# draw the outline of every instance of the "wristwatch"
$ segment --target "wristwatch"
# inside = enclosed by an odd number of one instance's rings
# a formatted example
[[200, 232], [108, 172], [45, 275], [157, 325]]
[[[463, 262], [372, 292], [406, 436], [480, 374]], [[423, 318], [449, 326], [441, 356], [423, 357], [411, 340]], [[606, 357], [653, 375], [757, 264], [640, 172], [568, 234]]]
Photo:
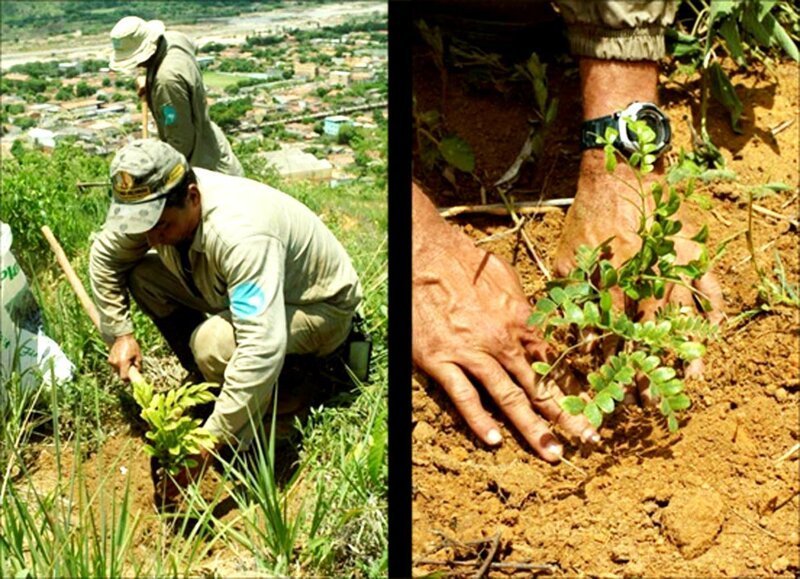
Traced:
[[619, 133], [613, 145], [627, 156], [637, 151], [638, 147], [635, 136], [628, 132], [625, 119], [642, 120], [656, 133], [655, 144], [657, 148], [651, 153], [657, 156], [669, 150], [671, 141], [671, 129], [669, 120], [662, 110], [653, 103], [645, 102], [633, 102], [623, 110], [603, 117], [589, 120], [583, 122], [581, 132], [581, 150], [592, 148], [602, 148], [602, 144], [596, 142], [598, 136], [603, 136], [607, 127], [614, 127]]

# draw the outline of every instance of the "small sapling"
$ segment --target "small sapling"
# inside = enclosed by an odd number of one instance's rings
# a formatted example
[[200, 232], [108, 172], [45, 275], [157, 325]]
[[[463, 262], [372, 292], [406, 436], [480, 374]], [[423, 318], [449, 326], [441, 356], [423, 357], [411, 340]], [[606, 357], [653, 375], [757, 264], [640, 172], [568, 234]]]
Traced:
[[[684, 227], [677, 217], [682, 198], [672, 186], [666, 192], [662, 183], [653, 183], [646, 192], [643, 177], [654, 169], [655, 132], [644, 123], [630, 120], [627, 125], [639, 144], [639, 149], [628, 160], [613, 148], [616, 132], [611, 128], [597, 140], [605, 146], [606, 169], [613, 174], [619, 157], [630, 166], [637, 180], [636, 189], [640, 202], [638, 231], [642, 244], [635, 254], [616, 267], [607, 258], [611, 238], [595, 248], [580, 246], [576, 252], [576, 266], [568, 276], [549, 283], [547, 296], [539, 299], [529, 320], [530, 324], [540, 327], [552, 343], [556, 337], [571, 344], [562, 351], [553, 364], [538, 362], [532, 366], [537, 373], [547, 375], [557, 364], [566, 363], [575, 369], [587, 343], [611, 338], [617, 340], [617, 349], [598, 366], [593, 362], [582, 369], [590, 390], [583, 396], [567, 396], [561, 406], [572, 414], [583, 414], [595, 428], [602, 424], [604, 416], [610, 414], [624, 397], [626, 388], [645, 381], [650, 396], [666, 419], [670, 432], [678, 429], [677, 412], [687, 409], [692, 402], [684, 391], [683, 363], [700, 358], [705, 354], [704, 342], [716, 336], [718, 327], [683, 308], [670, 305], [659, 310], [653, 320], [637, 321], [635, 307], [638, 300], [664, 297], [668, 284], [680, 284], [690, 289], [702, 309], [709, 311], [709, 300], [692, 287], [691, 282], [699, 278], [707, 271], [710, 261], [705, 244], [709, 231], [705, 225], [690, 239], [701, 247], [698, 258], [686, 264], [676, 264], [675, 240]], [[623, 293], [629, 306], [623, 312], [612, 309], [612, 291]]]
[[145, 444], [144, 449], [170, 476], [176, 476], [182, 469], [197, 467], [197, 461], [192, 457], [198, 454], [202, 449], [211, 450], [216, 442], [216, 437], [200, 426], [200, 419], [184, 415], [190, 408], [214, 400], [214, 394], [208, 390], [212, 383], [188, 384], [165, 393], [154, 393], [152, 385], [142, 379], [133, 382], [133, 397], [142, 409], [141, 416], [151, 428], [144, 436], [153, 444]]

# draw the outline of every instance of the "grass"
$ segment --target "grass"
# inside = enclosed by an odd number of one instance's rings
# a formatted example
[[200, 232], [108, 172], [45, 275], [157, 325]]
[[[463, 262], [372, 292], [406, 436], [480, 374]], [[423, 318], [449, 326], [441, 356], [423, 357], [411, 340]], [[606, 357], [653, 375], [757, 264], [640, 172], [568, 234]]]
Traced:
[[[282, 183], [272, 174], [252, 174], [304, 201], [322, 217], [349, 252], [365, 289], [364, 309], [374, 341], [372, 381], [363, 384], [353, 379], [352, 390], [311, 411], [308, 419], [296, 422], [295, 459], [275, 450], [275, 439], [261, 439], [248, 464], [235, 458], [223, 466], [224, 482], [211, 499], [190, 487], [181, 512], [160, 516], [156, 533], [142, 524], [153, 512], [138, 509], [133, 484], [120, 491], [110, 476], [86, 480], [84, 458], [103, 452], [105, 440], [135, 428], [129, 391], [113, 376], [106, 361], [107, 352], [37, 231], [46, 222], [54, 231], [86, 285], [90, 233], [101, 225], [109, 198], [101, 189], [78, 195], [74, 182], [105, 179], [109, 158], [92, 157], [67, 144], [51, 154], [20, 150], [3, 162], [1, 209], [16, 237], [12, 248], [43, 311], [46, 329], [77, 367], [74, 381], [58, 389], [22, 392], [17, 375], [0, 387], [5, 393], [0, 438], [0, 576], [194, 575], [233, 572], [210, 558], [227, 554], [241, 573], [304, 575], [381, 576], [387, 572], [387, 475], [386, 428], [388, 379], [386, 342], [387, 314], [386, 180], [376, 178], [376, 167], [365, 168], [363, 178], [336, 188], [308, 183]], [[170, 355], [155, 327], [139, 312], [134, 312], [136, 333], [147, 359], [160, 363]], [[53, 488], [45, 488], [33, 473], [48, 448], [54, 448], [56, 465]], [[225, 493], [232, 493], [237, 508], [235, 514], [224, 517], [217, 508]], [[256, 157], [243, 155], [244, 168], [260, 168]], [[112, 457], [106, 457], [108, 473], [120, 472]], [[130, 445], [143, 446], [144, 440], [128, 434]], [[290, 477], [277, 476], [277, 471], [294, 473]], [[62, 460], [66, 448], [71, 461]]]
[[241, 75], [236, 75], [227, 73], [212, 71], [203, 71], [203, 78], [204, 82], [209, 88], [216, 89], [224, 89], [231, 85], [234, 85], [245, 77]]

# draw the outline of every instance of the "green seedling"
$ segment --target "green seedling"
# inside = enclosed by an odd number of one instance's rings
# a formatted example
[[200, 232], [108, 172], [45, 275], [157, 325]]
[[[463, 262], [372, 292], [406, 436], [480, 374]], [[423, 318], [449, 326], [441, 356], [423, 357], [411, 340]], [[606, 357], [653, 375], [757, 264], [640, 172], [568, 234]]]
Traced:
[[724, 107], [729, 114], [731, 127], [736, 133], [742, 133], [740, 122], [745, 108], [721, 63], [727, 54], [739, 69], [760, 63], [769, 67], [770, 55], [784, 54], [795, 61], [800, 61], [800, 52], [797, 47], [796, 29], [799, 18], [796, 5], [790, 2], [776, 2], [769, 0], [746, 0], [735, 2], [723, 0], [687, 0], [686, 6], [694, 13], [688, 21], [678, 19], [675, 27], [667, 30], [667, 41], [679, 71], [689, 76], [700, 70], [701, 76], [700, 137], [695, 139], [695, 155], [710, 167], [723, 168], [724, 160], [719, 150], [711, 141], [707, 128], [707, 115], [709, 96]]
[[143, 379], [133, 381], [133, 393], [135, 401], [142, 407], [141, 416], [151, 428], [145, 435], [153, 444], [145, 444], [144, 449], [151, 457], [155, 457], [168, 474], [174, 476], [184, 469], [197, 466], [197, 461], [192, 457], [199, 453], [201, 449], [212, 450], [217, 437], [200, 426], [200, 419], [188, 417], [185, 413], [194, 406], [212, 401], [215, 397], [209, 390], [211, 383], [188, 384], [165, 393], [154, 393], [152, 385]]
[[[591, 390], [583, 397], [567, 396], [561, 406], [572, 414], [583, 414], [596, 428], [602, 424], [604, 416], [612, 413], [630, 385], [645, 379], [651, 396], [666, 419], [670, 432], [678, 429], [677, 412], [687, 409], [691, 403], [686, 393], [681, 375], [682, 363], [701, 358], [705, 352], [704, 341], [716, 337], [718, 328], [702, 318], [672, 305], [660, 309], [653, 320], [635, 321], [635, 302], [647, 298], [663, 298], [668, 284], [680, 284], [692, 290], [699, 305], [705, 310], [711, 309], [707, 298], [691, 287], [691, 281], [699, 278], [707, 271], [710, 261], [705, 244], [709, 230], [705, 226], [691, 239], [701, 247], [700, 257], [686, 264], [677, 265], [674, 240], [684, 227], [676, 216], [681, 204], [681, 197], [672, 186], [666, 191], [661, 183], [653, 183], [648, 193], [644, 191], [643, 176], [653, 170], [655, 133], [643, 122], [628, 121], [628, 126], [641, 148], [627, 160], [612, 147], [617, 133], [611, 128], [597, 141], [605, 146], [607, 171], [614, 172], [619, 157], [628, 164], [636, 176], [638, 187], [634, 186], [640, 198], [638, 236], [642, 239], [639, 251], [616, 268], [607, 258], [611, 238], [595, 248], [581, 246], [576, 253], [576, 267], [567, 277], [548, 283], [548, 295], [538, 300], [528, 322], [541, 328], [550, 341], [558, 330], [565, 337], [578, 336], [577, 343], [565, 349], [553, 364], [538, 362], [533, 367], [538, 374], [547, 375], [562, 361], [571, 362], [577, 352], [589, 342], [614, 337], [618, 340], [618, 349], [596, 370], [587, 372], [586, 378]], [[622, 291], [628, 303], [625, 311], [617, 312], [612, 307], [612, 291]], [[652, 200], [652, 209], [648, 210], [648, 198]]]

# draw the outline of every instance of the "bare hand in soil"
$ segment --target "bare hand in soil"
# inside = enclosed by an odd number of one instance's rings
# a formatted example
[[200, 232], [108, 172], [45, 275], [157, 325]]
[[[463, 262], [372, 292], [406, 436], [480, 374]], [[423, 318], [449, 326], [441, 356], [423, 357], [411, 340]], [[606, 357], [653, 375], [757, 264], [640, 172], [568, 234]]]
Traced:
[[132, 365], [140, 369], [142, 359], [140, 347], [138, 343], [131, 333], [127, 335], [117, 337], [109, 352], [108, 361], [117, 372], [122, 380], [129, 381], [129, 370]]
[[[625, 183], [636, 185], [636, 178], [629, 168], [620, 163], [613, 175], [605, 171], [603, 150], [585, 151], [582, 157], [578, 189], [574, 202], [567, 215], [555, 258], [555, 270], [557, 275], [566, 276], [575, 265], [575, 251], [581, 245], [596, 247], [612, 236], [610, 261], [618, 267], [638, 250], [642, 242], [637, 233], [641, 200], [636, 192]], [[657, 309], [670, 302], [685, 306], [695, 307], [693, 293], [689, 288], [676, 284], [669, 284], [661, 300], [652, 299], [644, 300], [638, 304], [626, 304], [626, 298], [618, 287], [612, 290], [615, 307], [621, 309], [633, 306], [643, 318], [652, 318]], [[720, 285], [711, 271], [693, 283], [694, 289], [710, 301], [712, 309], [706, 314], [711, 322], [717, 323], [721, 320], [723, 307]], [[690, 239], [699, 229], [690, 224], [685, 213], [678, 216], [684, 228], [675, 238], [676, 263], [685, 264], [699, 256], [701, 247]], [[654, 177], [659, 179], [663, 176], [657, 168], [645, 183], [645, 190], [649, 192], [649, 184]], [[652, 206], [652, 198], [647, 200]]]
[[526, 324], [531, 308], [513, 269], [500, 259], [475, 247], [469, 238], [453, 229], [441, 219], [429, 199], [414, 185], [413, 281], [412, 286], [413, 332], [413, 360], [417, 366], [441, 384], [473, 432], [486, 444], [495, 445], [501, 442], [499, 427], [482, 405], [477, 390], [466, 374], [480, 381], [500, 408], [535, 451], [548, 461], [559, 461], [563, 448], [551, 431], [549, 422], [559, 424], [568, 435], [584, 441], [600, 439], [583, 415], [573, 416], [563, 411], [559, 403], [564, 395], [554, 381], [538, 381], [530, 363], [532, 359], [542, 360], [548, 356], [547, 347], [540, 334]]

